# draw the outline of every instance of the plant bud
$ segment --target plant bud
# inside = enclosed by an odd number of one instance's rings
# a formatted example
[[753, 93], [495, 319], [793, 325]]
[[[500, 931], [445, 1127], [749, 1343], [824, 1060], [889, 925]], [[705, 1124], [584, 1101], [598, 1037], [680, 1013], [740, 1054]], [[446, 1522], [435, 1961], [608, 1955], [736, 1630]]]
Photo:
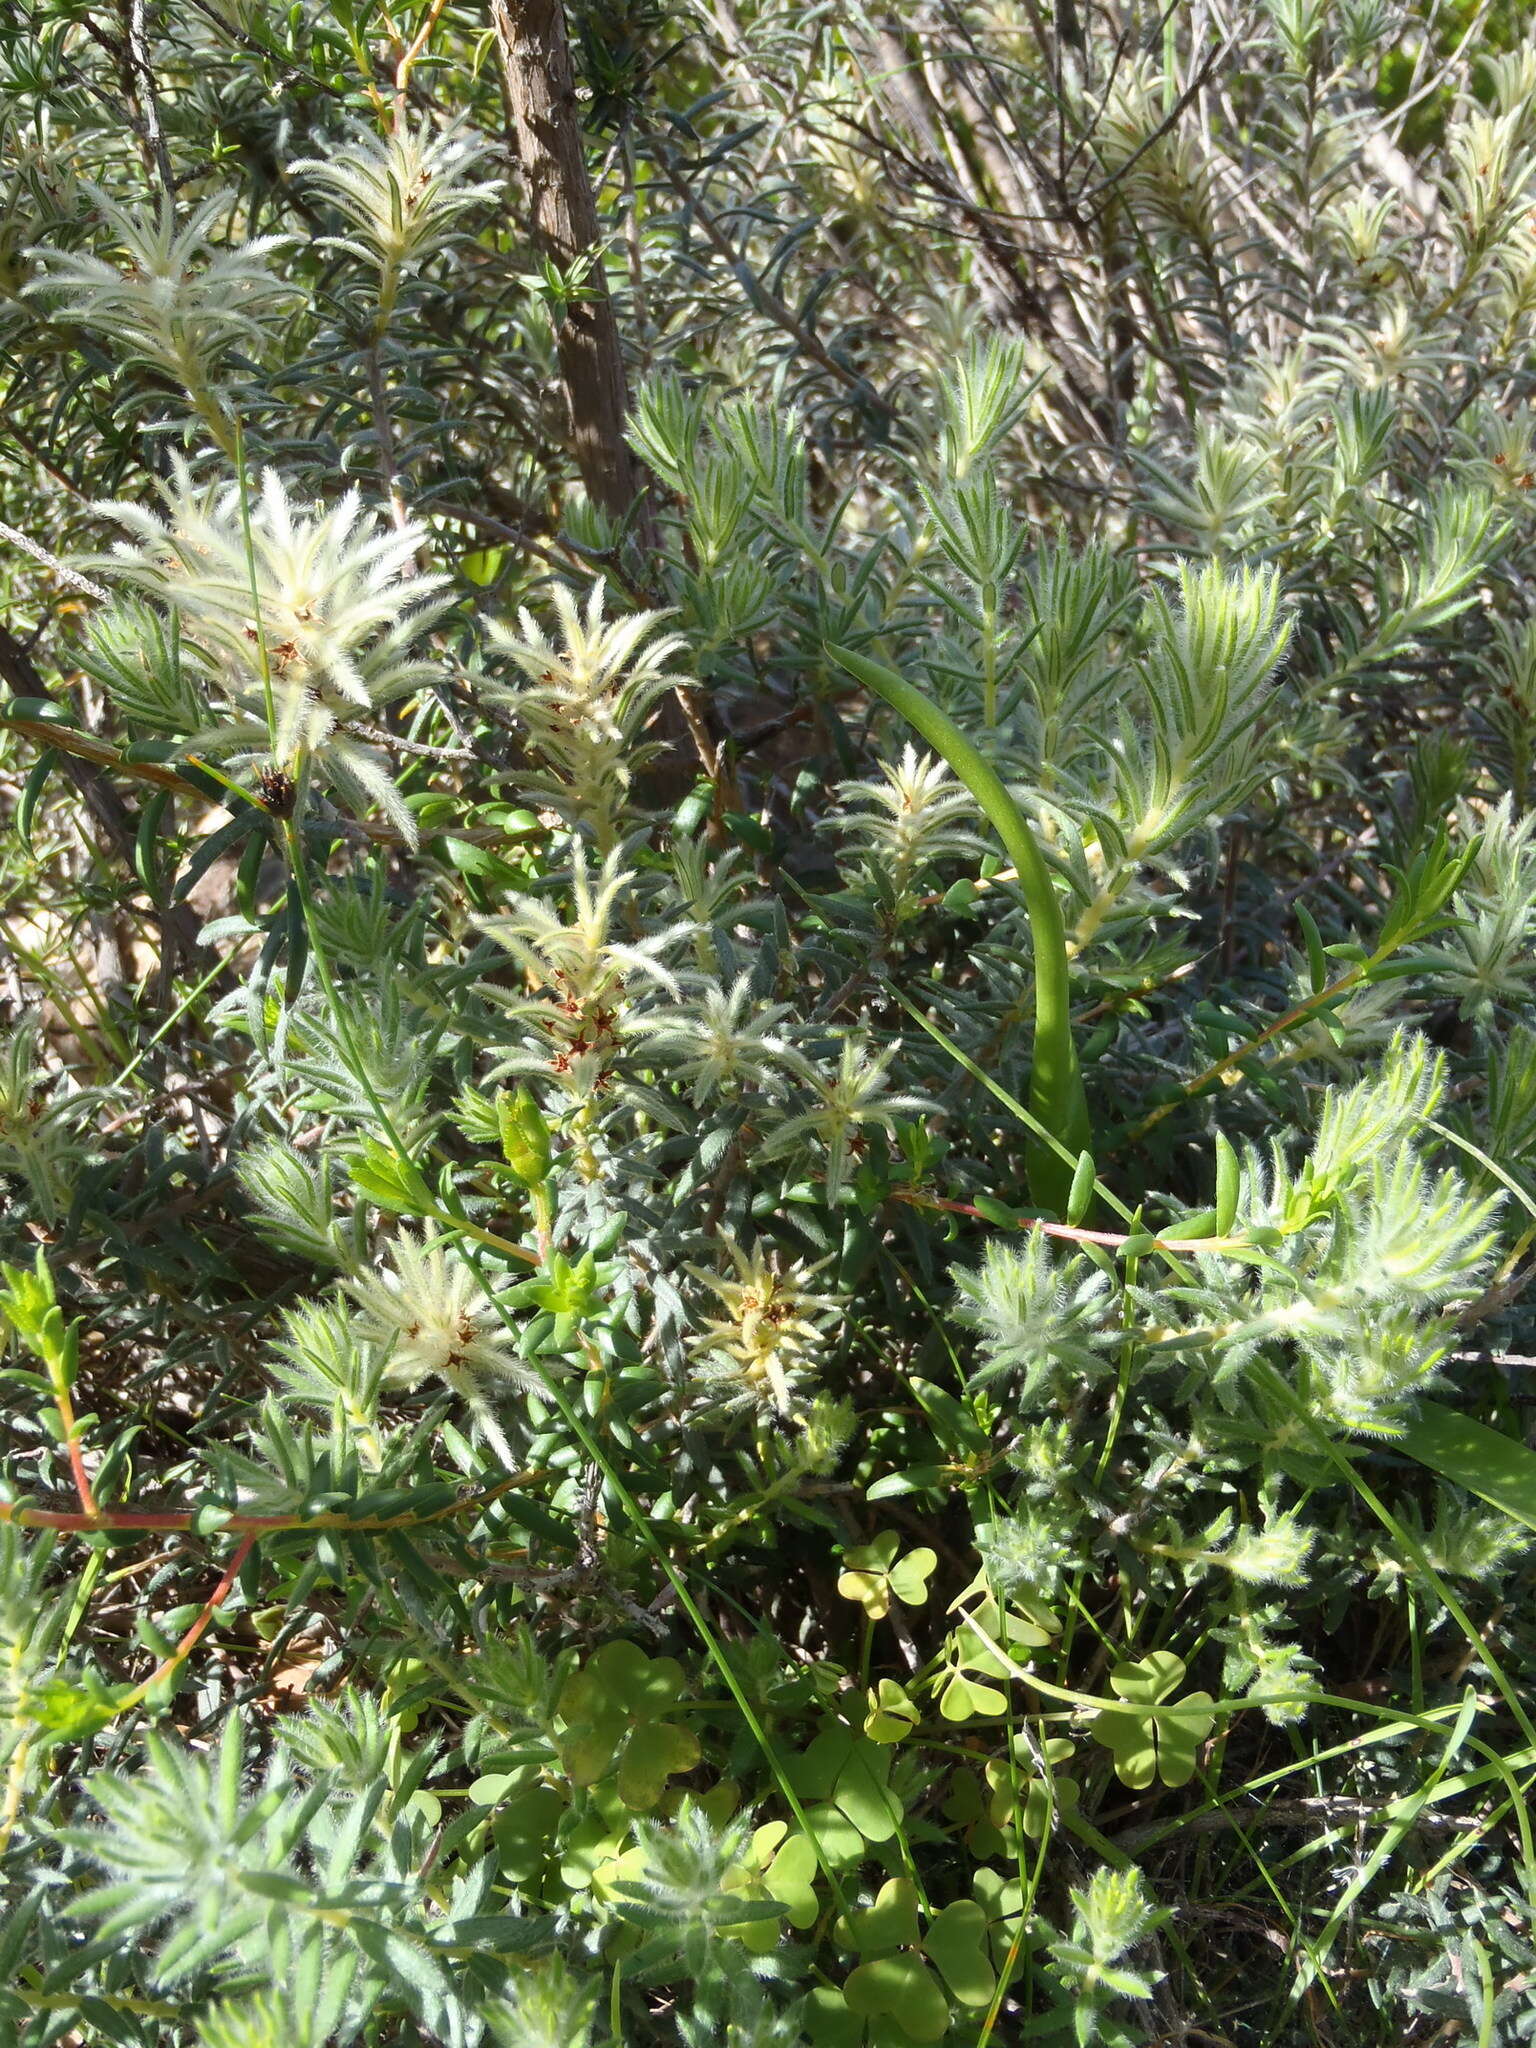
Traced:
[[499, 1131], [505, 1160], [513, 1175], [523, 1185], [530, 1188], [542, 1185], [548, 1177], [551, 1159], [550, 1133], [543, 1113], [527, 1085], [522, 1083], [513, 1095], [500, 1090], [496, 1103]]

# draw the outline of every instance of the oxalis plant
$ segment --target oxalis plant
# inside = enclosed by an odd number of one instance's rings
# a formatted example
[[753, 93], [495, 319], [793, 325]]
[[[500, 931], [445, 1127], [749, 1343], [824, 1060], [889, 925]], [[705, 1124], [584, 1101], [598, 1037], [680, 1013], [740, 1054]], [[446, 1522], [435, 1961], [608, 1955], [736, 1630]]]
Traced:
[[1536, 423], [1536, 70], [1526, 9], [1277, 0], [1259, 9], [795, 8], [779, 1], [239, 6], [42, 3], [0, 17], [0, 344], [6, 375], [0, 491], [0, 1328], [0, 2039], [23, 2048], [909, 2048], [909, 2044], [1513, 2044], [1536, 2037], [1530, 1279], [1536, 1268]]

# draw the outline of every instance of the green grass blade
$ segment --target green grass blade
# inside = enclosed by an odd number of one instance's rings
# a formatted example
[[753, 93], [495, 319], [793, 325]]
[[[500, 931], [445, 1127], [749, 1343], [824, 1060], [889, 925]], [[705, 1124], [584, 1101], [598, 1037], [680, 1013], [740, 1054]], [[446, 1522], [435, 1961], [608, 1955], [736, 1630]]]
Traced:
[[[970, 740], [939, 706], [892, 670], [844, 647], [828, 644], [826, 655], [891, 706], [937, 751], [966, 786], [997, 833], [1017, 873], [1030, 924], [1035, 966], [1035, 1041], [1029, 1095], [1031, 1113], [1052, 1133], [1074, 1163], [1083, 1151], [1092, 1149], [1092, 1134], [1071, 1030], [1070, 974], [1063, 919], [1051, 877], [1029, 823], [999, 777]], [[1071, 1194], [1073, 1171], [1052, 1148], [1036, 1142], [1027, 1153], [1031, 1192], [1040, 1204], [1063, 1214]]]
[[1536, 1531], [1536, 1452], [1514, 1439], [1439, 1403], [1421, 1400], [1416, 1413], [1394, 1445], [1446, 1479], [1474, 1494]]

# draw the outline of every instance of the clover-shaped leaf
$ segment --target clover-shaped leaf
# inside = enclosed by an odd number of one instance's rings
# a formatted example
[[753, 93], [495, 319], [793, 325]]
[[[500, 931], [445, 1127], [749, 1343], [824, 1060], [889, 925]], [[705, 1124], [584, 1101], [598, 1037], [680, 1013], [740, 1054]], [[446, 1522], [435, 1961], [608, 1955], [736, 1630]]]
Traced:
[[701, 1749], [693, 1731], [669, 1722], [642, 1722], [636, 1723], [622, 1748], [617, 1775], [618, 1790], [626, 1806], [639, 1812], [658, 1804], [670, 1777], [689, 1771], [698, 1763]]
[[[558, 1788], [536, 1781], [514, 1786], [499, 1803], [492, 1829], [503, 1873], [515, 1881], [527, 1881], [541, 1868], [549, 1854], [557, 1828], [567, 1804]], [[472, 1798], [481, 1796], [489, 1781], [481, 1779], [471, 1791]]]
[[913, 1953], [899, 1953], [862, 1964], [851, 1973], [842, 1990], [848, 2009], [870, 2018], [889, 2017], [910, 2039], [922, 2043], [940, 2042], [949, 2028], [950, 2007], [942, 1987], [921, 1958]]
[[985, 1571], [980, 1572], [951, 1602], [948, 1612], [965, 1614], [975, 1626], [966, 1629], [978, 1657], [990, 1658], [999, 1674], [1005, 1669], [986, 1647], [989, 1641], [1010, 1654], [1046, 1646], [1060, 1630], [1060, 1620], [1042, 1603], [1028, 1596], [1014, 1596], [1005, 1608], [990, 1590]]
[[939, 1696], [939, 1710], [944, 1719], [958, 1724], [979, 1716], [997, 1717], [1006, 1710], [1007, 1696], [994, 1686], [972, 1677], [956, 1665], [951, 1672]]
[[558, 1701], [559, 1712], [566, 1725], [558, 1741], [562, 1763], [577, 1786], [594, 1786], [616, 1767], [619, 1796], [630, 1810], [645, 1810], [658, 1804], [669, 1778], [694, 1767], [701, 1752], [694, 1732], [666, 1719], [681, 1694], [684, 1673], [672, 1658], [651, 1659], [634, 1644], [622, 1640], [603, 1645], [566, 1683]]
[[862, 2048], [868, 2037], [864, 2016], [849, 2009], [841, 1988], [823, 1985], [812, 1988], [805, 2005], [805, 2022], [808, 2040], [817, 2048]]
[[977, 2007], [989, 2003], [997, 1981], [985, 1949], [989, 1918], [982, 1904], [967, 1899], [946, 1905], [922, 1930], [916, 1888], [905, 1875], [883, 1884], [872, 1906], [855, 1913], [842, 1932], [864, 1959], [850, 1976], [843, 1990], [848, 2007], [867, 2016], [892, 2018], [915, 2041], [939, 2040], [948, 2029], [949, 2001], [927, 1965], [936, 1968], [956, 2002]]
[[647, 1857], [643, 1845], [631, 1843], [631, 1818], [616, 1793], [601, 1787], [593, 1795], [592, 1810], [563, 1837], [560, 1844], [560, 1876], [569, 1889], [577, 1892], [589, 1889], [599, 1898], [611, 1898], [615, 1884], [636, 1879], [644, 1872]]
[[944, 1907], [931, 1921], [922, 1936], [922, 1948], [940, 1972], [954, 1998], [964, 2006], [986, 2006], [991, 1999], [997, 1982], [985, 1948], [989, 1917], [981, 1905], [971, 1900], [957, 1900]]
[[834, 1805], [827, 1803], [808, 1807], [804, 1810], [806, 1827], [824, 1864], [840, 1868], [862, 1861], [866, 1853], [866, 1843], [859, 1831]]
[[892, 1751], [860, 1735], [840, 1723], [824, 1729], [801, 1756], [791, 1762], [789, 1776], [796, 1792], [804, 1799], [829, 1799], [868, 1843], [882, 1843], [894, 1836], [901, 1818], [900, 1808], [888, 1788]]
[[953, 1774], [948, 1795], [942, 1809], [944, 1817], [955, 1826], [971, 1855], [976, 1858], [1006, 1855], [1008, 1846], [1002, 1833], [989, 1816], [988, 1803], [977, 1775], [973, 1771], [961, 1770]]
[[1004, 1964], [1012, 1951], [1016, 1957], [1017, 1951], [1015, 1945], [1024, 1921], [1024, 1888], [1016, 1874], [1006, 1874], [982, 1865], [973, 1875], [972, 1890], [986, 1920], [990, 1947], [995, 1961], [1000, 1965]]
[[793, 1788], [802, 1799], [826, 1800], [830, 1798], [840, 1770], [851, 1753], [854, 1738], [851, 1730], [840, 1722], [823, 1727], [804, 1752], [788, 1760], [788, 1775]]
[[[755, 1901], [771, 1901], [780, 1908], [781, 1917], [800, 1930], [814, 1925], [818, 1911], [814, 1882], [818, 1866], [815, 1845], [803, 1834], [790, 1835], [786, 1822], [774, 1821], [757, 1828], [742, 1860], [722, 1881], [722, 1890]], [[735, 1936], [752, 1953], [765, 1954], [778, 1944], [779, 1926], [775, 1919], [765, 1918], [723, 1927], [721, 1931]]]
[[783, 1905], [789, 1924], [799, 1930], [814, 1925], [818, 1910], [814, 1884], [818, 1868], [816, 1847], [806, 1835], [796, 1834], [789, 1837], [772, 1857], [765, 1874], [765, 1884], [768, 1895]]
[[891, 1590], [896, 1599], [909, 1606], [919, 1606], [925, 1604], [928, 1597], [928, 1580], [937, 1565], [937, 1555], [931, 1548], [918, 1547], [897, 1560], [890, 1572]]
[[843, 1932], [861, 1955], [878, 1955], [893, 1949], [914, 1946], [918, 1941], [919, 1924], [917, 1892], [911, 1880], [903, 1876], [890, 1879], [880, 1889], [873, 1904], [852, 1914]]
[[966, 1828], [983, 1818], [987, 1810], [978, 1779], [973, 1771], [960, 1769], [954, 1772], [951, 1779], [949, 1793], [942, 1808], [944, 1816], [958, 1826]]
[[864, 1722], [864, 1731], [870, 1740], [882, 1745], [897, 1744], [910, 1734], [920, 1718], [919, 1710], [899, 1683], [890, 1679], [883, 1679], [868, 1693], [869, 1709]]
[[1006, 1712], [1007, 1696], [1002, 1683], [1018, 1674], [1018, 1655], [1046, 1646], [1060, 1627], [1054, 1615], [1032, 1602], [1016, 1602], [1004, 1607], [988, 1592], [984, 1573], [979, 1575], [950, 1604], [950, 1612], [961, 1614], [960, 1623], [943, 1646], [943, 1664], [933, 1683], [938, 1691], [940, 1714], [956, 1724], [979, 1716], [996, 1717]]
[[870, 1843], [880, 1843], [892, 1838], [901, 1822], [900, 1808], [887, 1787], [892, 1760], [890, 1750], [861, 1737], [853, 1743], [849, 1757], [840, 1771], [833, 1794], [834, 1804]]
[[910, 1879], [903, 1876], [884, 1883], [871, 1906], [855, 1913], [841, 1932], [865, 1960], [849, 1975], [843, 1994], [849, 2009], [868, 2018], [894, 2020], [911, 2039], [922, 2042], [939, 2041], [948, 2029], [950, 2005], [941, 1987], [918, 1952], [919, 1920], [917, 1893]]
[[1197, 1748], [1216, 1721], [1214, 1702], [1206, 1691], [1197, 1691], [1174, 1703], [1172, 1697], [1185, 1677], [1186, 1663], [1171, 1651], [1156, 1651], [1139, 1660], [1120, 1664], [1110, 1674], [1109, 1684], [1125, 1705], [1106, 1705], [1097, 1712], [1091, 1731], [1095, 1740], [1111, 1750], [1117, 1776], [1132, 1789], [1147, 1789], [1159, 1778], [1170, 1788], [1187, 1784], [1194, 1774]]
[[900, 1539], [894, 1532], [884, 1532], [868, 1545], [851, 1549], [844, 1553], [844, 1569], [837, 1582], [840, 1595], [861, 1605], [870, 1620], [882, 1619], [888, 1614], [893, 1598], [913, 1607], [927, 1601], [927, 1581], [937, 1563], [936, 1553], [926, 1547], [916, 1549], [898, 1559]]

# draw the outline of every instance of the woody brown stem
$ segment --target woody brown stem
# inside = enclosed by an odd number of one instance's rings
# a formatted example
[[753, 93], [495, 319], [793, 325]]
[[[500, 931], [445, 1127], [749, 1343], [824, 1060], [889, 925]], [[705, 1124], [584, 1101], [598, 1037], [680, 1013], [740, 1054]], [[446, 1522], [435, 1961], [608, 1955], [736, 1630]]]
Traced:
[[[566, 277], [599, 249], [600, 229], [580, 125], [562, 0], [491, 0], [490, 13], [496, 37], [511, 138], [522, 173], [535, 245]], [[638, 512], [642, 545], [653, 541], [643, 471], [624, 437], [629, 395], [617, 325], [599, 261], [594, 261], [580, 294], [560, 309], [556, 342], [571, 428], [572, 453], [590, 498], [617, 520]]]

